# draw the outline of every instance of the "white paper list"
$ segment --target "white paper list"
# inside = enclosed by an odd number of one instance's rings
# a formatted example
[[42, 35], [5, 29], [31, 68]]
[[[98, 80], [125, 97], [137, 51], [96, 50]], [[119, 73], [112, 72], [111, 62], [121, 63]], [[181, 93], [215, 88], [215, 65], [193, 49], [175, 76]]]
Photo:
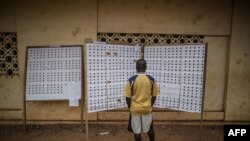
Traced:
[[147, 73], [151, 75], [155, 78], [158, 83], [160, 87], [160, 96], [156, 99], [155, 107], [164, 108], [168, 108], [176, 110], [186, 111], [191, 112], [201, 112], [202, 99], [203, 93], [204, 62], [205, 58], [205, 45], [172, 45], [170, 46], [146, 46], [144, 54], [148, 66]]
[[[73, 47], [62, 47], [54, 48], [50, 47], [38, 48], [28, 48], [27, 68], [26, 77], [26, 101], [41, 100], [67, 100], [73, 95], [79, 100], [81, 96], [81, 60], [81, 47], [71, 46]], [[71, 85], [74, 83], [76, 85]]]
[[118, 45], [102, 44], [94, 43], [90, 43], [85, 46], [86, 47], [87, 73], [87, 85], [88, 107], [88, 112], [95, 112], [114, 109], [126, 107], [126, 103], [125, 99], [122, 95], [124, 85], [126, 80], [131, 76], [136, 74], [135, 65], [135, 60], [140, 59], [140, 49], [136, 46]]

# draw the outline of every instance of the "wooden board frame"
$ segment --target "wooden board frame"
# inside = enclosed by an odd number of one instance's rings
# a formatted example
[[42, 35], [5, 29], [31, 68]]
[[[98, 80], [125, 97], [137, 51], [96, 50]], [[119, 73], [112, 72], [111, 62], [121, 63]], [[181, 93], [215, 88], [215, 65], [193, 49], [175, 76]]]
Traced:
[[[200, 44], [181, 44], [165, 45], [151, 45], [154, 46], [171, 46], [186, 45], [204, 45], [205, 47], [204, 65], [203, 76], [203, 84], [202, 99], [201, 107], [200, 120], [200, 141], [204, 140], [203, 139], [202, 137], [203, 131], [203, 124], [204, 108], [205, 92], [206, 79], [206, 75], [207, 61], [207, 53], [208, 43], [200, 43], [202, 44], [198, 43]], [[144, 50], [145, 52], [145, 47], [148, 47], [146, 46], [142, 46], [142, 49], [143, 59], [145, 55]]]
[[[81, 128], [83, 125], [83, 96], [84, 98], [83, 91], [84, 85], [82, 80], [83, 80], [84, 73], [83, 68], [84, 68], [83, 63], [83, 46], [81, 45], [63, 45], [61, 46], [27, 46], [26, 48], [25, 65], [24, 81], [23, 98], [23, 128], [24, 134], [26, 134], [27, 118], [27, 114], [26, 110], [27, 106], [26, 96], [26, 81], [27, 73], [28, 57], [28, 49], [33, 48], [57, 48], [74, 47], [80, 47], [81, 51], [81, 79], [80, 77], [81, 85], [81, 95], [80, 99], [81, 103], [80, 109], [81, 107], [81, 117], [80, 115]], [[66, 101], [64, 100], [48, 100], [51, 101]], [[43, 101], [45, 101], [44, 99]]]
[[[89, 141], [89, 129], [88, 114], [88, 100], [87, 91], [87, 87], [88, 86], [84, 86], [85, 93], [83, 94], [85, 94], [84, 99], [85, 104], [83, 105], [85, 106], [84, 109], [84, 113], [85, 125], [86, 141]], [[86, 48], [86, 44], [88, 43], [85, 43], [83, 51], [84, 53], [83, 52], [84, 56], [84, 84], [86, 85], [87, 83], [87, 72], [86, 67], [87, 63]], [[136, 45], [128, 44], [114, 44], [110, 43], [110, 45], [121, 45], [130, 46], [134, 46]], [[142, 51], [142, 47], [139, 49], [141, 50], [140, 53], [140, 57], [137, 59], [142, 59], [143, 57]]]

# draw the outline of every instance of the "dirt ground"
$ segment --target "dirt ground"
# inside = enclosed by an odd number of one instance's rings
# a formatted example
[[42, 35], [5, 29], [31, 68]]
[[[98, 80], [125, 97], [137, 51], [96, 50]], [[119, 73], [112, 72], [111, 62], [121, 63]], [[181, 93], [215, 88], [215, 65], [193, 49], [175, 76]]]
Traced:
[[[29, 125], [27, 128], [27, 133], [28, 134], [24, 135], [23, 130], [23, 126], [5, 125], [0, 125], [0, 141], [86, 141], [85, 131], [81, 131], [80, 125]], [[202, 132], [202, 138], [200, 138], [201, 132], [199, 125], [153, 125], [156, 133], [156, 141], [217, 141], [223, 141], [223, 126], [217, 126], [211, 125], [207, 126], [203, 125]], [[133, 141], [133, 134], [127, 132], [127, 127], [124, 123], [124, 125], [95, 124], [91, 124], [89, 127], [89, 137], [90, 141]], [[142, 141], [149, 141], [147, 134], [142, 134]]]

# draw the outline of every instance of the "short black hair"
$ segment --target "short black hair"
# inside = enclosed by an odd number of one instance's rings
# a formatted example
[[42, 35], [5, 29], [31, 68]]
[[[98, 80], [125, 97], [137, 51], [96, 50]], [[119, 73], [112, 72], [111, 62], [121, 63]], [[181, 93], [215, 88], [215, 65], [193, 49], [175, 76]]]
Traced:
[[136, 61], [136, 68], [137, 72], [145, 72], [147, 67], [146, 61], [144, 59], [140, 59]]

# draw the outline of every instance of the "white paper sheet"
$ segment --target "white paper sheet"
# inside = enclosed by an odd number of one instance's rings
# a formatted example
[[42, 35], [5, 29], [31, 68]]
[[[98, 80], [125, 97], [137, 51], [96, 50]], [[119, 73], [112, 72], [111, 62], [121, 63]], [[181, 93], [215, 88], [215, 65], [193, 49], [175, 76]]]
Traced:
[[[144, 57], [147, 62], [147, 70], [148, 74], [152, 75], [155, 79], [160, 85], [160, 95], [157, 99], [155, 106], [157, 107], [164, 108], [164, 107], [177, 110], [192, 112], [200, 112], [200, 108], [194, 101], [198, 99], [201, 100], [203, 91], [201, 89], [203, 84], [205, 51], [205, 45], [172, 45], [168, 46], [145, 46]], [[184, 98], [186, 100], [181, 100], [180, 98]], [[186, 98], [188, 98], [188, 103], [186, 99]], [[175, 85], [168, 85], [173, 84]]]
[[161, 88], [160, 95], [165, 96], [171, 98], [169, 97], [174, 98], [179, 98], [180, 92], [180, 87], [181, 89], [180, 84], [164, 84]]
[[[54, 48], [56, 47], [32, 48], [28, 48], [27, 70], [26, 79], [26, 101], [35, 100], [68, 100], [69, 98], [68, 93], [64, 90], [68, 89], [66, 84], [74, 81], [81, 84], [81, 47], [76, 47], [72, 46], [73, 47], [60, 47]], [[78, 89], [78, 95], [80, 92], [82, 87], [77, 87], [73, 89]], [[69, 92], [70, 93], [76, 93], [74, 92]], [[79, 98], [79, 96], [76, 97]]]
[[76, 98], [80, 99], [81, 97], [81, 83], [79, 82], [70, 82], [64, 85], [66, 85], [65, 92], [65, 94], [67, 94], [69, 98], [69, 99]]
[[135, 64], [134, 60], [140, 59], [140, 50], [134, 46], [119, 45], [101, 44], [96, 44], [90, 43], [92, 44], [86, 44], [87, 68], [87, 82], [88, 108], [88, 112], [93, 112], [124, 107], [126, 107], [126, 101], [119, 98], [122, 97], [122, 92], [124, 85], [125, 81], [134, 74], [136, 73], [135, 68]]
[[79, 105], [79, 99], [75, 96], [71, 96], [69, 99], [69, 106], [72, 107], [78, 107]]

